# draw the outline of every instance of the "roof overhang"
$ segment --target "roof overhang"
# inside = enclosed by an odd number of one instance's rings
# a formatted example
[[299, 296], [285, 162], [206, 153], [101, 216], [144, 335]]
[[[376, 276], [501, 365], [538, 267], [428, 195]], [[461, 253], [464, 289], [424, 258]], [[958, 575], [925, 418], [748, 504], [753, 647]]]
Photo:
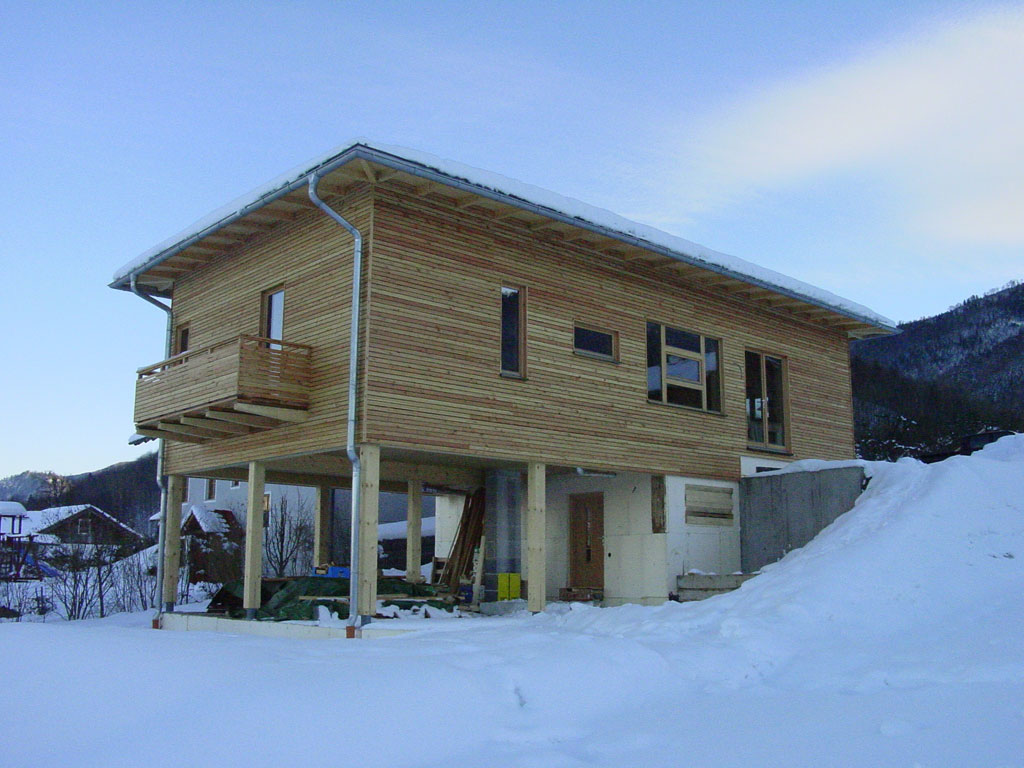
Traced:
[[809, 308], [810, 312], [841, 319], [834, 325], [857, 339], [899, 332], [893, 322], [863, 306], [787, 276], [623, 218], [604, 210], [492, 173], [413, 151], [358, 140], [309, 164], [297, 168], [205, 217], [184, 231], [139, 256], [116, 273], [109, 287], [130, 291], [133, 276], [146, 293], [168, 297], [175, 277], [233, 250], [238, 228], [251, 233], [252, 219], [264, 209], [313, 209], [305, 194], [311, 176], [328, 181], [331, 174], [353, 167], [356, 177], [375, 184], [386, 180], [377, 169], [389, 169], [392, 176], [404, 174], [484, 199], [622, 243], [626, 247], [663, 257], [670, 266], [688, 267], [719, 278], [706, 284], [740, 283]]

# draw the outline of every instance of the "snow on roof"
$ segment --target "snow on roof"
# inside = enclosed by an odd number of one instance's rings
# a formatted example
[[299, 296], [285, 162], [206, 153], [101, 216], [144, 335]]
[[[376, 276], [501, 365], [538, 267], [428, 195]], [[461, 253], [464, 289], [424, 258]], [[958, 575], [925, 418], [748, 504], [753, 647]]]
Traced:
[[0, 515], [13, 515], [22, 516], [26, 515], [26, 511], [24, 507], [21, 503], [14, 501], [0, 501]]
[[182, 525], [186, 523], [189, 517], [194, 517], [201, 530], [206, 533], [228, 533], [230, 529], [228, 524], [223, 514], [233, 514], [227, 510], [208, 509], [204, 504], [193, 504], [189, 508], [187, 513], [183, 516]]
[[23, 533], [35, 533], [42, 529], [46, 528], [78, 513], [91, 505], [78, 505], [62, 506], [30, 511], [26, 512], [27, 518], [23, 527]]
[[121, 267], [113, 276], [112, 288], [126, 288], [132, 274], [141, 272], [222, 226], [303, 185], [311, 173], [326, 173], [358, 157], [475, 192], [520, 207], [532, 207], [540, 213], [658, 252], [670, 257], [762, 286], [886, 329], [895, 330], [893, 321], [860, 304], [804, 282], [737, 257], [718, 252], [656, 228], [626, 219], [612, 212], [551, 191], [492, 172], [409, 148], [358, 138], [293, 169], [220, 208]]
[[87, 504], [81, 504], [47, 508], [42, 510], [30, 511], [26, 513], [28, 519], [22, 528], [24, 533], [36, 533], [52, 526], [85, 510], [91, 508], [98, 514], [136, 537], [142, 538], [140, 534], [132, 528], [108, 513], [93, 505]]

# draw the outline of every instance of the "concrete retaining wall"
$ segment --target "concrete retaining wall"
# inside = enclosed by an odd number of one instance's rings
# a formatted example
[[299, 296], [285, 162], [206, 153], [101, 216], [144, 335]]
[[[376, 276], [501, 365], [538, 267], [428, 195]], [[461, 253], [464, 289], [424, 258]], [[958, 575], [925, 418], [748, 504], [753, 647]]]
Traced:
[[803, 546], [840, 515], [851, 509], [865, 486], [865, 476], [862, 467], [845, 467], [812, 472], [770, 473], [743, 478], [740, 482], [741, 566], [744, 573], [755, 572], [765, 565], [778, 560], [788, 551]]

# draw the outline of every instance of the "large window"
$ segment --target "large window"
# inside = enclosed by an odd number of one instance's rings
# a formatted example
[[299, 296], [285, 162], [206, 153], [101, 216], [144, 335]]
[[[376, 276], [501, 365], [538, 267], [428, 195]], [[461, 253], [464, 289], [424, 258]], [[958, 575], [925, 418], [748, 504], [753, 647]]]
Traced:
[[721, 369], [720, 358], [721, 344], [719, 340], [681, 329], [649, 322], [647, 326], [647, 370], [648, 400], [716, 412], [721, 412]]
[[506, 376], [521, 377], [525, 374], [525, 354], [525, 292], [523, 288], [502, 286], [501, 293], [501, 373]]
[[745, 355], [745, 393], [748, 433], [748, 440], [751, 444], [777, 448], [787, 447], [785, 389], [785, 362], [783, 358], [757, 352], [747, 351]]

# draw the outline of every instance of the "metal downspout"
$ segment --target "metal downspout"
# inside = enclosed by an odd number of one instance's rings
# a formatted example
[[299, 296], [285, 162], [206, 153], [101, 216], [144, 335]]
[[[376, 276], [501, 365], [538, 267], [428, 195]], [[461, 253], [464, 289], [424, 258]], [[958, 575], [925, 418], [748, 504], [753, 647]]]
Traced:
[[[173, 603], [163, 604], [163, 578], [166, 518], [167, 504], [167, 480], [163, 473], [164, 440], [160, 439], [158, 452], [156, 473], [158, 485], [160, 489], [160, 513], [158, 525], [158, 538], [156, 588], [156, 604], [158, 618], [164, 611], [173, 612]], [[172, 311], [171, 307], [143, 292], [137, 286], [137, 276], [134, 272], [131, 276], [130, 288], [131, 292], [166, 312], [165, 360], [170, 357], [172, 345]]]
[[310, 200], [321, 210], [350, 233], [354, 239], [353, 253], [352, 306], [350, 326], [350, 341], [346, 451], [352, 466], [351, 501], [351, 518], [349, 622], [355, 628], [371, 622], [371, 616], [358, 614], [358, 589], [360, 569], [359, 546], [360, 515], [359, 511], [361, 466], [355, 440], [357, 381], [359, 353], [359, 328], [361, 303], [362, 239], [360, 231], [321, 200], [316, 190], [321, 175], [315, 172], [308, 176], [308, 192]]

